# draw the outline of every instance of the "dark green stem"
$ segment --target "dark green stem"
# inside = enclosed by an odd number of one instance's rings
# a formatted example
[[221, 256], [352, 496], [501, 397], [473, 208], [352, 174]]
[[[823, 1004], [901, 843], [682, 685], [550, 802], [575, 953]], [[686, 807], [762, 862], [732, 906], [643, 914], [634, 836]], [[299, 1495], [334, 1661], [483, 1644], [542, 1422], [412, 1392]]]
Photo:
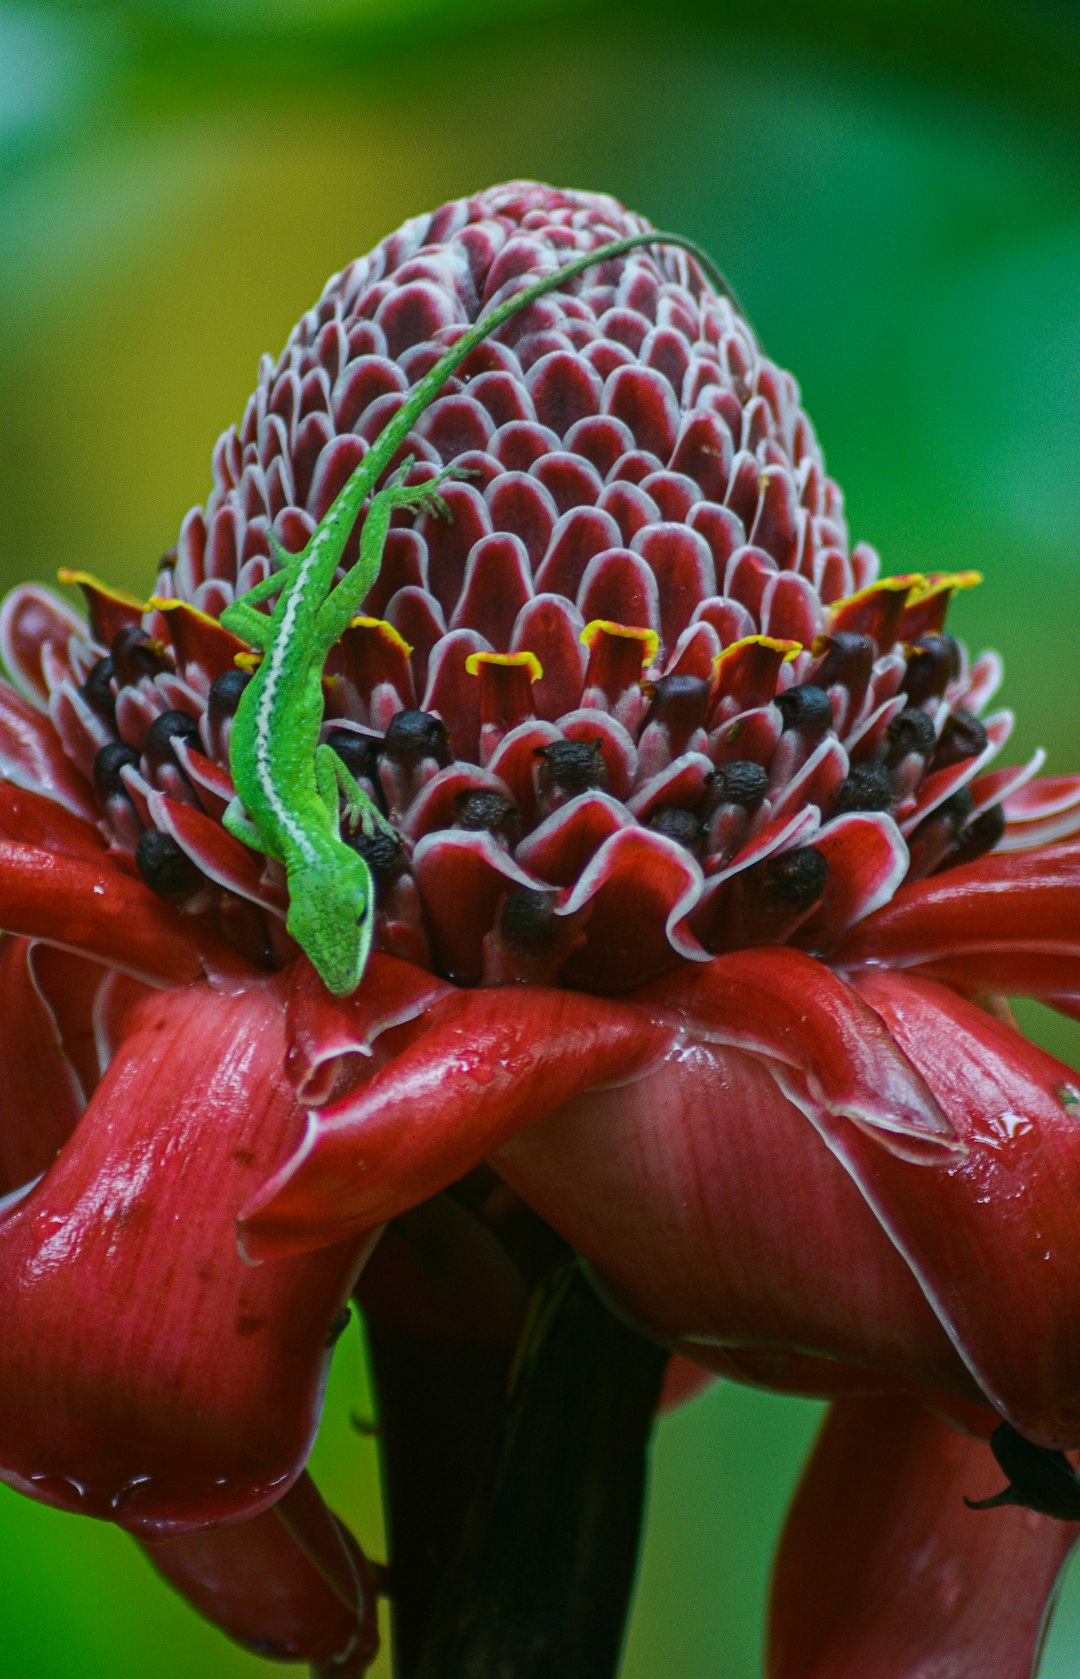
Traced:
[[412, 1679], [613, 1679], [617, 1673], [636, 1566], [646, 1480], [647, 1452], [666, 1354], [622, 1325], [601, 1304], [575, 1262], [558, 1267], [539, 1292], [524, 1331], [496, 1446], [472, 1504], [462, 1537], [432, 1611], [426, 1640]]

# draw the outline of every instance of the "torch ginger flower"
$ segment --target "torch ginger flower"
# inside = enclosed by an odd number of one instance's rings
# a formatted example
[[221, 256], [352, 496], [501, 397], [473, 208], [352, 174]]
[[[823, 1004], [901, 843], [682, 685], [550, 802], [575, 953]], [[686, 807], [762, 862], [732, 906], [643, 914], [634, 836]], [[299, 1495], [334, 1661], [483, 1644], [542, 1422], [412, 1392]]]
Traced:
[[[359, 839], [378, 882], [376, 952], [355, 994], [333, 999], [285, 934], [282, 870], [226, 833], [230, 731], [249, 652], [217, 620], [271, 569], [268, 533], [295, 553], [406, 393], [483, 309], [578, 253], [648, 226], [607, 197], [514, 182], [416, 218], [329, 283], [214, 454], [210, 502], [190, 513], [146, 603], [80, 573], [89, 623], [47, 589], [24, 585], [6, 599], [0, 629], [11, 685], [0, 685], [0, 891], [4, 908], [0, 1266], [8, 1304], [0, 1362], [0, 1476], [36, 1498], [111, 1519], [172, 1551], [167, 1572], [205, 1609], [206, 1558], [219, 1542], [233, 1578], [297, 1495], [327, 1543], [356, 1558], [301, 1475], [316, 1422], [328, 1339], [379, 1229], [483, 1163], [590, 1262], [600, 1287], [643, 1331], [709, 1371], [839, 1402], [784, 1539], [774, 1605], [773, 1674], [899, 1674], [896, 1626], [851, 1588], [871, 1568], [870, 1463], [902, 1449], [910, 1480], [879, 1489], [898, 1578], [929, 1535], [966, 1593], [964, 1614], [932, 1591], [920, 1605], [925, 1647], [1005, 1679], [1031, 1664], [1042, 1609], [1074, 1529], [1042, 1515], [963, 1509], [993, 1461], [949, 1424], [986, 1435], [1001, 1420], [1046, 1449], [1080, 1446], [1079, 1076], [1020, 1037], [999, 997], [1023, 993], [1080, 1014], [1080, 779], [996, 766], [1012, 719], [988, 708], [1001, 673], [994, 654], [972, 660], [944, 627], [949, 604], [974, 574], [878, 576], [874, 551], [854, 545], [793, 379], [764, 358], [743, 318], [681, 251], [658, 244], [597, 268], [517, 315], [464, 362], [403, 448], [417, 483], [452, 464], [472, 475], [443, 486], [451, 518], [396, 514], [379, 578], [325, 673], [325, 732], [395, 832]], [[371, 1586], [358, 1575], [334, 1600], [363, 1624]], [[847, 1523], [839, 1585], [822, 1557]], [[325, 1660], [327, 1647], [284, 1640], [281, 1651]], [[816, 1669], [798, 1632], [813, 1604]], [[251, 1617], [210, 1611], [248, 1640]]]

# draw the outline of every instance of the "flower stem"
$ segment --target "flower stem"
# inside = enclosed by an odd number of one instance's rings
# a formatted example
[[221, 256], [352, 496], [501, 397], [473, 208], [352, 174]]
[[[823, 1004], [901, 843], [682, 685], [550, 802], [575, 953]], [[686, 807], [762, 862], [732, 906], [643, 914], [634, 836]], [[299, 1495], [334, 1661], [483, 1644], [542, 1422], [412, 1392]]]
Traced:
[[601, 1303], [574, 1261], [553, 1271], [537, 1293], [522, 1336], [497, 1439], [433, 1610], [414, 1679], [613, 1679], [617, 1672], [636, 1565], [645, 1491], [647, 1452], [666, 1354], [618, 1322]]

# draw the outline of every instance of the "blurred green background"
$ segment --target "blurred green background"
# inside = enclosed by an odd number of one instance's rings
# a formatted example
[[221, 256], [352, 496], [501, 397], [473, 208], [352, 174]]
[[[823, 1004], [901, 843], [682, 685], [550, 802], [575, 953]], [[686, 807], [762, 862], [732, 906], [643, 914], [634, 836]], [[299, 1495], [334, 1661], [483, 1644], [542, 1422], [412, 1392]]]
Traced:
[[[732, 278], [772, 356], [797, 372], [834, 473], [845, 487], [853, 532], [879, 546], [887, 569], [980, 567], [988, 582], [957, 603], [952, 628], [1003, 651], [1018, 727], [1010, 759], [1045, 744], [1052, 770], [1080, 769], [1080, 469], [1080, 35], [1070, 5], [838, 0], [737, 9], [518, 0], [513, 14], [497, 0], [151, 0], [125, 6], [0, 6], [0, 569], [3, 585], [78, 564], [144, 591], [189, 505], [206, 497], [212, 441], [240, 413], [262, 350], [275, 351], [329, 274], [413, 213], [494, 181], [522, 175], [604, 190], [710, 247]], [[769, 1553], [819, 1408], [720, 1387], [659, 1427], [651, 1517], [624, 1678], [752, 1679], [758, 1668]], [[255, 1675], [268, 1669], [218, 1640], [161, 1587], [122, 1534], [43, 1510], [0, 1489], [0, 1665], [44, 1679], [98, 1671], [119, 1679]], [[349, 1425], [364, 1402], [360, 1341], [351, 1331], [340, 1347], [315, 1471], [337, 1507], [378, 1554], [381, 1523], [371, 1449]], [[1080, 1570], [1074, 1571], [1041, 1673], [1063, 1679], [1080, 1668]], [[1077, 1063], [1080, 1036], [1028, 1007], [1024, 1022]]]

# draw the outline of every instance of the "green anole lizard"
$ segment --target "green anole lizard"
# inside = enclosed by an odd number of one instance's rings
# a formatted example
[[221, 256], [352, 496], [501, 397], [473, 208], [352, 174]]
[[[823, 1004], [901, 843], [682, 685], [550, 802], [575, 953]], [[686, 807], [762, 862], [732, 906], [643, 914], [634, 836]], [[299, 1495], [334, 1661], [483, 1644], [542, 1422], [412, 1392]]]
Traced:
[[[645, 245], [674, 245], [689, 251], [729, 298], [732, 290], [708, 257], [693, 242], [678, 235], [650, 232], [624, 237], [578, 257], [509, 297], [466, 331], [413, 389], [353, 472], [299, 554], [289, 553], [271, 534], [270, 547], [279, 568], [221, 612], [221, 623], [264, 656], [242, 696], [231, 730], [230, 765], [236, 796], [222, 817], [230, 834], [285, 865], [288, 895], [287, 928], [333, 994], [348, 995], [358, 986], [370, 953], [374, 922], [374, 883], [368, 861], [342, 837], [342, 823], [369, 836], [386, 821], [329, 744], [319, 742], [323, 719], [322, 677], [330, 650], [347, 629], [378, 574], [391, 514], [397, 508], [448, 513], [438, 486], [459, 473], [451, 466], [421, 485], [405, 485], [411, 458], [380, 491], [375, 486], [414, 425], [469, 353], [512, 315], [589, 268]], [[357, 561], [339, 582], [333, 580], [357, 517], [370, 495]], [[257, 608], [277, 596], [269, 614]]]

